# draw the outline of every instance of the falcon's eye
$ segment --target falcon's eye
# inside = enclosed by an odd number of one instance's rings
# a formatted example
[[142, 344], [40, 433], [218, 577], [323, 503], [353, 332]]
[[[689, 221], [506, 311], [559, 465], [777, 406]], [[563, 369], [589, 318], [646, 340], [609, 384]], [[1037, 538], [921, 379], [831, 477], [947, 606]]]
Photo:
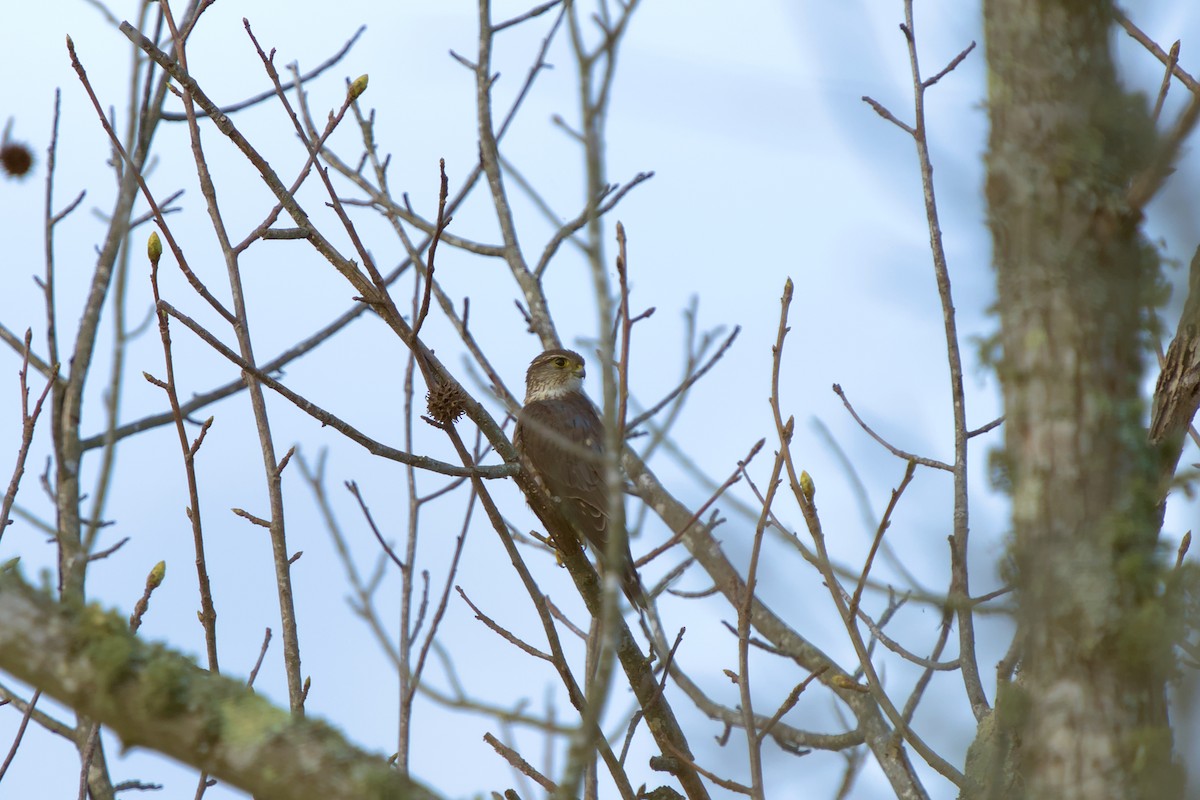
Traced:
[[567, 365], [567, 360], [562, 356], [554, 358], [553, 362], [556, 367], [563, 368]]

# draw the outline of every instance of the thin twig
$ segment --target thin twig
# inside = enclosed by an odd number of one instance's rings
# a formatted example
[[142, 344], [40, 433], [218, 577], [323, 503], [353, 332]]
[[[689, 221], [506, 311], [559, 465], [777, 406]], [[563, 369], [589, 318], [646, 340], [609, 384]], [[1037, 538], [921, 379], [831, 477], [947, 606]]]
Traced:
[[[283, 89], [287, 91], [311, 81], [341, 61], [347, 54], [368, 27], [362, 24], [337, 52], [313, 69], [303, 74], [297, 81], [293, 81], [283, 85]], [[275, 96], [275, 90], [269, 90], [241, 101], [219, 108], [219, 113], [227, 115], [255, 106]], [[187, 121], [187, 115], [183, 113], [173, 112], [164, 112], [161, 116], [162, 121], [173, 122]], [[203, 115], [208, 116], [210, 112], [204, 110]]]
[[[857, 655], [871, 695], [898, 732], [929, 765], [957, 786], [963, 787], [966, 779], [960, 771], [934, 751], [906, 722], [885, 691], [845, 600], [843, 591], [831, 566], [819, 517], [813, 502], [813, 491], [807, 490], [805, 481], [797, 474], [790, 450], [790, 425], [783, 420], [780, 409], [779, 378], [784, 342], [788, 331], [787, 318], [793, 295], [793, 283], [788, 279], [781, 300], [781, 311], [776, 344], [773, 351], [772, 380], [770, 403], [775, 421], [777, 434], [792, 490], [816, 546], [817, 556], [815, 561], [843, 621], [844, 626]], [[835, 675], [831, 680], [843, 688], [851, 688], [843, 682], [845, 675]]]
[[681, 761], [703, 776], [722, 788], [741, 794], [752, 795], [752, 789], [733, 780], [721, 778], [714, 773], [702, 767], [687, 755], [682, 753], [672, 746], [672, 757]]
[[252, 366], [203, 327], [166, 301], [161, 301], [160, 308], [181, 322], [221, 355], [291, 402], [298, 408], [321, 423], [335, 429], [374, 455], [443, 474], [454, 476], [478, 475], [490, 479], [510, 477], [516, 471], [516, 467], [511, 465], [483, 466], [471, 469], [404, 452], [385, 445], [367, 436], [339, 418], [312, 403], [291, 390], [262, 370]]
[[13, 760], [22, 741], [29, 721], [34, 713], [35, 707], [41, 695], [41, 689], [34, 691], [26, 706], [9, 750], [3, 762], [0, 766], [0, 783]]
[[726, 490], [738, 482], [745, 473], [745, 468], [765, 445], [765, 439], [760, 439], [751, 449], [743, 460], [739, 461], [736, 468], [725, 482], [720, 485], [698, 509], [686, 525], [663, 544], [652, 550], [636, 562], [636, 566], [640, 567], [652, 561], [682, 540], [686, 533], [717, 500], [723, 495]]
[[346, 481], [345, 486], [358, 503], [370, 529], [383, 550], [396, 566], [403, 571], [409, 569], [387, 542], [378, 528], [364, 499], [355, 481]]
[[57, 380], [58, 366], [56, 365], [43, 390], [35, 402], [32, 414], [29, 409], [29, 391], [27, 381], [32, 335], [31, 329], [27, 329], [25, 336], [23, 360], [19, 375], [21, 402], [22, 431], [20, 444], [12, 477], [0, 506], [0, 539], [11, 522], [9, 518], [25, 469], [25, 465], [32, 442], [35, 425], [41, 413], [44, 402]]
[[843, 402], [846, 408], [853, 418], [865, 432], [895, 456], [909, 462], [914, 462], [921, 465], [945, 471], [953, 472], [954, 468], [947, 463], [913, 454], [895, 447], [880, 436], [861, 418], [853, 407], [840, 385], [835, 383], [831, 388]]
[[[156, 314], [165, 362], [166, 380], [158, 384], [164, 389], [175, 420], [176, 433], [182, 454], [184, 471], [188, 489], [189, 503], [186, 512], [192, 531], [201, 607], [198, 616], [205, 633], [207, 663], [210, 671], [220, 672], [217, 645], [216, 612], [207, 568], [197, 474], [195, 468], [195, 459], [200, 445], [213, 420], [211, 416], [203, 423], [199, 434], [194, 442], [190, 442], [178, 395], [168, 314], [160, 311]], [[148, 254], [151, 264], [151, 286], [156, 308], [161, 301], [158, 278], [158, 268], [162, 250], [157, 235], [151, 236]]]
[[948, 606], [943, 612], [938, 639], [932, 650], [928, 661], [933, 662], [925, 667], [902, 711], [903, 718], [910, 724], [922, 697], [931, 680], [936, 668], [933, 664], [937, 662], [948, 640], [953, 620], [953, 609]]
[[489, 732], [484, 735], [484, 740], [515, 769], [534, 780], [540, 786], [548, 792], [553, 793], [558, 791], [558, 786], [539, 772], [515, 751], [502, 743], [493, 735]]
[[1156, 123], [1159, 119], [1165, 100], [1172, 82], [1173, 72], [1178, 63], [1181, 44], [1181, 40], [1176, 40], [1172, 45], [1169, 52], [1165, 71], [1155, 103], [1151, 117]]
[[425, 281], [424, 294], [412, 328], [412, 337], [417, 337], [428, 314], [434, 277], [436, 248], [449, 221], [446, 217], [446, 209], [448, 189], [448, 181], [445, 170], [445, 160], [440, 158], [439, 163], [440, 176], [437, 218], [430, 245], [427, 252], [427, 263], [424, 277]]
[[[1152, 161], [1142, 172], [1131, 180], [1126, 199], [1131, 210], [1138, 211], [1155, 196], [1172, 171], [1172, 167], [1184, 143], [1200, 119], [1200, 82], [1178, 66], [1178, 50], [1173, 47], [1174, 57], [1170, 52], [1166, 52], [1132, 22], [1121, 10], [1114, 7], [1113, 12], [1116, 20], [1128, 34], [1155, 56], [1167, 69], [1185, 85], [1192, 94], [1191, 101], [1167, 134], [1158, 143], [1154, 150]], [[1165, 88], [1160, 91], [1160, 101], [1165, 97]]]
[[[75, 53], [73, 44], [68, 36], [68, 48], [72, 64], [76, 70], [107, 134], [113, 147], [117, 151], [128, 174], [133, 177], [144, 198], [154, 212], [157, 223], [176, 261], [177, 265], [195, 291], [230, 324], [234, 324], [235, 317], [207, 288], [199, 279], [191, 269], [181, 247], [173, 236], [152, 193], [146, 183], [139, 164], [133, 160], [127, 152], [104, 114], [98, 98], [96, 97], [84, 70]], [[122, 22], [122, 31], [127, 27], [132, 31], [132, 27], [126, 22]]]
[[924, 80], [921, 84], [922, 89], [927, 89], [931, 87], [956, 68], [976, 47], [976, 42], [972, 41], [968, 46], [961, 51], [948, 63], [946, 67], [930, 78]]
[[800, 696], [810, 684], [828, 670], [828, 666], [823, 666], [812, 673], [793, 689], [781, 704], [775, 713], [761, 729], [759, 734], [760, 738], [769, 735], [787, 712], [793, 708], [798, 701]]
[[472, 516], [471, 512], [474, 507], [476, 496], [473, 490], [469, 497], [467, 510], [464, 514], [463, 526], [456, 540], [456, 545], [446, 577], [443, 591], [430, 623], [430, 628], [426, 635], [417, 659], [416, 665], [411, 672], [413, 676], [411, 693], [415, 694], [417, 688], [421, 685], [420, 680], [429, 653], [436, 639], [440, 624], [447, 608], [451, 589], [464, 548], [467, 533]]
[[851, 616], [856, 613], [875, 555], [883, 538], [884, 533], [890, 525], [891, 516], [901, 496], [914, 476], [916, 466], [915, 462], [910, 461], [901, 482], [897, 488], [892, 491], [889, 503], [879, 524], [861, 574], [849, 604]]
[[[1113, 14], [1118, 24], [1135, 40], [1158, 59], [1165, 66], [1172, 63], [1171, 54], [1165, 51], [1139, 28], [1135, 25], [1121, 9], [1114, 7]], [[1179, 66], [1176, 59], [1175, 63], [1171, 66], [1171, 73], [1183, 83], [1186, 88], [1194, 94], [1200, 94], [1200, 81], [1195, 78]]]
[[[875, 622], [866, 612], [859, 608], [856, 612], [857, 618], [863, 621], [870, 632], [872, 637], [881, 643], [888, 649], [907, 661], [928, 670], [939, 671], [950, 671], [958, 669], [960, 665], [960, 660], [956, 658], [948, 661], [937, 661], [917, 655], [906, 648], [884, 633], [880, 624]], [[850, 596], [843, 591], [845, 598]], [[947, 604], [944, 608], [953, 608]]]
[[659, 412], [664, 407], [686, 391], [706, 374], [719, 360], [732, 345], [740, 333], [741, 327], [737, 325], [709, 360], [700, 368], [688, 376], [674, 389], [658, 402], [632, 420], [627, 428], [632, 431]]
[[970, 438], [986, 433], [994, 429], [1003, 423], [1006, 417], [1001, 416], [982, 426], [967, 433], [967, 437]]
[[527, 643], [494, 621], [477, 607], [467, 596], [461, 586], [454, 586], [457, 592], [472, 610], [476, 618], [490, 629], [525, 653], [541, 660], [554, 663], [554, 659], [551, 655], [540, 650]]
[[[62, 722], [39, 710], [32, 711], [31, 719], [42, 728], [52, 734], [69, 741], [73, 741], [75, 728]], [[28, 701], [24, 700], [9, 688], [0, 683], [0, 701], [6, 704], [11, 704], [19, 711], [23, 713], [28, 709]]]
[[[742, 596], [736, 606], [737, 614], [738, 670], [737, 679], [742, 717], [742, 725], [746, 733], [747, 751], [751, 777], [750, 796], [759, 800], [765, 799], [762, 759], [763, 734], [756, 729], [749, 675], [749, 656], [751, 633], [751, 615], [755, 592], [757, 588], [757, 575], [763, 540], [772, 504], [781, 482], [780, 477], [784, 464], [784, 452], [782, 448], [776, 455], [760, 515], [756, 525], [751, 548], [751, 554]], [[741, 468], [745, 475], [744, 464]]]
[[247, 679], [247, 686], [252, 687], [264, 660], [272, 637], [272, 630], [266, 627], [262, 644], [260, 648], [260, 652], [252, 669]]
[[860, 99], [867, 103], [878, 114], [886, 120], [892, 123], [910, 135], [915, 135], [915, 129], [911, 126], [901, 121], [889, 110], [877, 101], [870, 97], [864, 95]]
[[491, 28], [491, 33], [494, 34], [513, 26], [517, 25], [529, 19], [534, 18], [561, 4], [564, 0], [549, 0], [530, 10], [503, 22], [494, 24]]

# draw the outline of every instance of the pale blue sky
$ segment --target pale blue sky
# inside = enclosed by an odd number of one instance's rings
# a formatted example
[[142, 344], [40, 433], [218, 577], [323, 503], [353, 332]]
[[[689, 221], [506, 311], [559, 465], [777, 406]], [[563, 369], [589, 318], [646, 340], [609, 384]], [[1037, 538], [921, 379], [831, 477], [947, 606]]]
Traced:
[[[743, 326], [736, 347], [693, 394], [674, 432], [708, 474], [723, 480], [756, 439], [770, 435], [769, 370], [782, 285], [790, 275], [796, 287], [783, 383], [785, 411], [797, 417], [796, 452], [818, 485], [818, 501], [835, 557], [859, 565], [870, 541], [845, 474], [809, 421], [823, 421], [855, 465], [879, 513], [905, 468], [859, 431], [829, 387], [839, 382], [872, 425], [903, 449], [951, 460], [952, 427], [942, 332], [913, 143], [859, 99], [869, 94], [906, 121], [912, 115], [900, 0], [723, 2], [644, 3], [623, 46], [609, 129], [610, 180], [655, 171], [613, 214], [627, 227], [635, 307], [657, 306], [656, 316], [636, 328], [634, 389], [649, 402], [671, 387], [680, 368], [681, 310], [697, 295], [702, 328]], [[295, 4], [225, 0], [208, 10], [190, 48], [190, 70], [218, 103], [234, 102], [269, 86], [240, 22], [244, 15], [279, 63], [312, 68], [364, 23], [369, 27], [351, 54], [311, 89], [316, 115], [341, 101], [344, 78], [368, 72], [381, 149], [392, 154], [391, 184], [431, 215], [438, 158], [445, 158], [452, 189], [476, 158], [472, 78], [447, 52], [473, 53], [475, 35], [473, 2]], [[41, 295], [29, 276], [41, 273], [45, 155], [54, 87], [63, 94], [56, 209], [86, 187], [83, 206], [60, 227], [56, 243], [60, 318], [76, 322], [103, 224], [92, 214], [112, 201], [107, 142], [67, 60], [63, 36], [70, 33], [99, 95], [121, 115], [130, 57], [127, 41], [85, 2], [11, 4], [0, 62], [0, 113], [40, 157], [30, 180], [0, 182], [0, 238], [4, 243], [0, 322], [45, 342]], [[977, 3], [919, 2], [917, 32], [926, 76], [975, 39], [981, 46], [928, 96], [936, 180], [967, 371], [968, 424], [980, 426], [999, 414], [995, 378], [978, 364], [973, 338], [994, 333], [990, 252], [980, 188], [986, 133], [981, 18]], [[217, 420], [198, 462], [225, 671], [244, 676], [255, 661], [264, 626], [277, 630], [258, 688], [285, 703], [274, 590], [264, 534], [227, 513], [234, 506], [265, 515], [261, 470], [245, 397], [212, 407]], [[296, 567], [304, 671], [315, 679], [308, 707], [372, 750], [394, 751], [395, 676], [363, 624], [347, 609], [345, 578], [297, 471], [286, 482], [291, 548], [306, 552]], [[90, 572], [90, 593], [108, 605], [131, 609], [149, 567], [165, 558], [169, 570], [140, 634], [192, 653], [202, 652], [184, 485], [172, 430], [162, 429], [123, 446], [104, 542], [131, 535], [130, 544]], [[286, 373], [288, 383], [372, 435], [399, 446], [401, 345], [374, 319], [362, 321]], [[258, 357], [272, 356], [350, 305], [353, 292], [308, 248], [295, 242], [254, 247], [243, 262]], [[560, 43], [506, 144], [506, 153], [565, 220], [579, 212], [581, 191], [576, 150], [550, 117], [577, 118], [569, 53]], [[357, 479], [390, 537], [402, 537], [402, 474], [271, 397], [279, 449], [298, 441], [309, 457], [329, 446], [329, 486], [361, 567], [369, 572], [377, 550], [340, 483]], [[511, 774], [480, 738], [495, 722], [422, 704], [413, 758], [414, 775], [454, 798], [511, 785]], [[453, 297], [471, 296], [471, 320], [510, 387], [517, 391], [536, 344], [516, 318], [511, 280], [503, 266], [442, 248], [438, 274]], [[513, 702], [515, 685], [538, 706], [556, 684], [553, 675], [493, 639], [455, 598], [443, 632], [473, 693]], [[935, 591], [946, 586], [951, 486], [946, 475], [920, 472], [887, 536], [919, 581]], [[184, 187], [183, 213], [171, 219], [194, 265], [227, 295], [182, 127], [161, 128], [152, 185], [160, 196]], [[802, 620], [801, 632], [847, 665], [853, 654], [816, 574], [782, 547], [764, 569], [764, 598]], [[523, 626], [529, 611], [493, 533], [477, 521], [457, 584], [507, 624]], [[737, 702], [720, 670], [737, 662], [724, 607], [672, 605], [666, 624], [689, 626], [681, 657], [722, 701]], [[973, 450], [973, 589], [994, 589], [1007, 524], [1004, 501], [986, 488], [986, 455], [1002, 441], [998, 432]], [[40, 733], [24, 745], [4, 782], [3, 795], [68, 797], [76, 784], [68, 745]], [[975, 729], [957, 676], [937, 678], [916, 724], [932, 746], [959, 764]], [[1147, 222], [1170, 256], [1187, 262], [1200, 234], [1192, 213], [1198, 161], [1190, 154]], [[268, 201], [253, 172], [211, 131], [205, 140], [235, 237], [256, 225]], [[574, 345], [596, 333], [586, 273], [566, 248], [546, 281], [563, 338]], [[800, 761], [769, 746], [768, 777], [784, 796], [832, 797], [842, 759], [818, 752]], [[1131, 3], [1130, 14], [1165, 45], [1183, 38], [1182, 65], [1196, 74], [1200, 12], [1180, 3]], [[153, 332], [131, 344], [123, 419], [161, 410], [165, 400], [139, 373], [162, 373], [161, 349]], [[234, 118], [285, 174], [296, 170], [298, 147], [275, 104]], [[109, 743], [114, 778], [167, 783], [161, 797], [191, 797], [193, 777], [141, 750], [123, 756]], [[230, 380], [235, 371], [180, 329], [174, 336], [184, 395]], [[511, 98], [547, 25], [505, 33], [497, 49], [498, 98]], [[744, 777], [741, 745], [716, 748], [720, 727], [692, 711], [685, 720], [701, 762]], [[20, 554], [28, 577], [54, 562], [44, 536], [18, 521], [0, 543], [0, 562]], [[431, 507], [423, 557], [437, 579], [460, 521], [453, 504]], [[482, 192], [457, 215], [451, 230], [489, 242], [498, 238]], [[1153, 93], [1160, 72], [1150, 58], [1117, 36], [1129, 83]], [[896, 623], [920, 653], [936, 637], [937, 612], [913, 607]], [[42, 429], [19, 502], [39, 514], [49, 511], [36, 480], [50, 447]], [[840, 731], [828, 697], [815, 693], [800, 705], [796, 725]], [[0, 420], [16, 420], [16, 356], [0, 351]], [[656, 470], [680, 498], [698, 505], [708, 493], [667, 457]], [[1008, 642], [1003, 624], [980, 625], [980, 663], [987, 680]], [[386, 266], [403, 257], [395, 238], [360, 209], [372, 253]], [[736, 564], [745, 565], [751, 525], [732, 512], [720, 535]], [[521, 200], [522, 241], [536, 254], [552, 229]], [[129, 313], [133, 324], [151, 307], [145, 267], [134, 262]], [[568, 601], [573, 590], [548, 557], [528, 559], [553, 594]], [[202, 304], [168, 268], [163, 293], [175, 304], [203, 315]], [[425, 335], [451, 365], [460, 365], [449, 330], [434, 314]], [[868, 765], [853, 796], [890, 796], [878, 769]], [[1174, 539], [1190, 526], [1196, 507], [1171, 506], [1166, 533]], [[17, 425], [0, 424], [0, 476], [16, 449]], [[90, 431], [99, 432], [103, 366], [90, 383]], [[768, 689], [798, 680], [795, 671], [775, 664], [758, 673]], [[496, 487], [510, 514], [532, 526], [513, 487]], [[954, 797], [951, 785], [918, 763], [932, 797]], [[20, 714], [0, 708], [0, 749], [12, 739]], [[909, 686], [916, 673], [893, 665], [888, 686]], [[665, 534], [652, 525], [636, 553], [657, 545]], [[338, 135], [346, 156], [358, 155], [349, 128]], [[450, 458], [443, 443], [420, 432], [435, 456]], [[538, 739], [523, 731], [516, 740], [538, 756]], [[243, 796], [219, 786], [205, 795], [213, 800]], [[766, 480], [769, 451], [756, 462], [756, 480]], [[520, 11], [521, 4], [501, 3], [495, 19]], [[136, 7], [127, 2], [112, 9], [122, 19]], [[395, 603], [395, 580], [379, 600]], [[885, 562], [877, 576], [897, 580]], [[1177, 86], [1168, 113], [1183, 100]]]

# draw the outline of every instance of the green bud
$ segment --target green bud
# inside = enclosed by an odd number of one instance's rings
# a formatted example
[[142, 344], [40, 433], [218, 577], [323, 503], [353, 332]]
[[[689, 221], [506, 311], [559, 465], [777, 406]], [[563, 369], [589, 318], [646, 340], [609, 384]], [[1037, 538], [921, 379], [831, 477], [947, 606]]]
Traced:
[[368, 74], [362, 74], [350, 84], [349, 95], [351, 100], [355, 100], [364, 93], [367, 88], [369, 79]]
[[815, 495], [815, 485], [811, 477], [807, 472], [802, 470], [800, 477], [800, 484], [803, 495], [811, 503]]
[[159, 561], [152, 569], [147, 577], [146, 586], [148, 590], [154, 590], [160, 586], [165, 576], [165, 572], [166, 568], [165, 561]]
[[152, 264], [157, 264], [162, 254], [162, 244], [158, 233], [155, 231], [150, 234], [147, 245], [147, 251], [149, 259]]

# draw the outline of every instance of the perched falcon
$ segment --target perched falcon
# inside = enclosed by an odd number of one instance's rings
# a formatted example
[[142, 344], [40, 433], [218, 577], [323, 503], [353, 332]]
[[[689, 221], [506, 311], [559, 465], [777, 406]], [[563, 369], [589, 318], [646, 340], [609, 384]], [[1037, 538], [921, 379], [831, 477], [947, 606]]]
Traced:
[[[579, 542], [578, 531], [602, 555], [605, 551], [609, 527], [607, 490], [600, 458], [604, 443], [604, 428], [596, 409], [584, 393], [582, 382], [585, 375], [584, 358], [575, 352], [563, 349], [550, 349], [536, 357], [527, 370], [525, 404], [518, 417], [513, 442], [527, 468], [537, 476], [550, 494], [558, 499], [562, 510], [575, 529], [573, 537]], [[626, 540], [623, 554], [622, 583], [625, 594], [636, 606], [645, 606], [645, 596], [633, 564], [633, 559]]]

